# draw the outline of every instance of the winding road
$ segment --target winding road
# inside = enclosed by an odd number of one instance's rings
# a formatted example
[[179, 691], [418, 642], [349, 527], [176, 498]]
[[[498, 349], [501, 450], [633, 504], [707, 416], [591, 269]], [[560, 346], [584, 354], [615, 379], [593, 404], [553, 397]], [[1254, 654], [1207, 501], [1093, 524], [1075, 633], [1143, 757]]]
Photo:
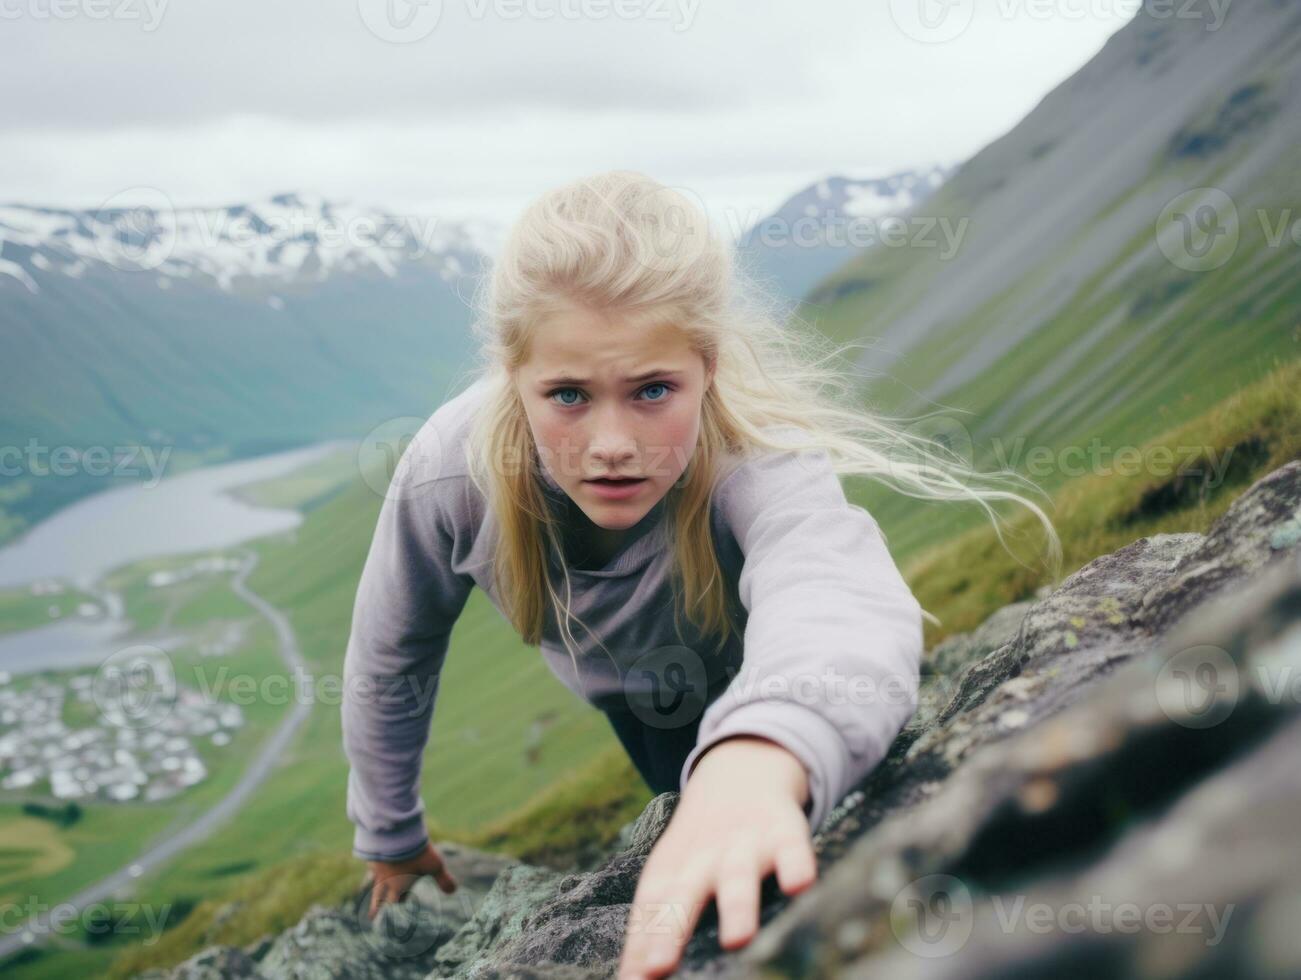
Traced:
[[[235, 786], [209, 810], [181, 830], [159, 841], [137, 857], [131, 864], [83, 889], [67, 899], [54, 904], [55, 920], [60, 923], [76, 922], [85, 906], [112, 898], [142, 875], [161, 866], [186, 848], [204, 839], [239, 810], [272, 772], [284, 755], [289, 744], [311, 711], [311, 701], [294, 699], [291, 710], [261, 747]], [[246, 586], [245, 582], [257, 564], [259, 555], [245, 549], [246, 563], [231, 579], [231, 588], [270, 622], [276, 632], [278, 649], [291, 677], [306, 674], [307, 667], [288, 619], [277, 609]], [[0, 938], [0, 959], [68, 929], [66, 924], [52, 928], [51, 912], [42, 912]]]

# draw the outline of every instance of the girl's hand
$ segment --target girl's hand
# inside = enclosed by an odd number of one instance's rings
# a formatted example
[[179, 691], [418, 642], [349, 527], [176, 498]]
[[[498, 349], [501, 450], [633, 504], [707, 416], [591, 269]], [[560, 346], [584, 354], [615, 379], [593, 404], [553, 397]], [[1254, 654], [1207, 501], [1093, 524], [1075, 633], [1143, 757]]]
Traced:
[[419, 877], [423, 875], [432, 875], [443, 893], [453, 893], [459, 885], [447, 869], [443, 858], [429, 842], [425, 851], [414, 857], [395, 862], [367, 861], [368, 871], [364, 884], [373, 883], [368, 916], [373, 919], [384, 904], [401, 902]]
[[668, 826], [654, 846], [641, 873], [632, 904], [618, 979], [627, 980], [662, 977], [674, 969], [710, 895], [716, 896], [722, 946], [730, 951], [747, 944], [758, 930], [760, 885], [774, 869], [782, 892], [793, 896], [815, 881], [817, 870], [809, 823], [802, 809], [808, 798], [807, 771], [792, 753], [769, 739], [746, 735], [725, 739], [699, 757]]

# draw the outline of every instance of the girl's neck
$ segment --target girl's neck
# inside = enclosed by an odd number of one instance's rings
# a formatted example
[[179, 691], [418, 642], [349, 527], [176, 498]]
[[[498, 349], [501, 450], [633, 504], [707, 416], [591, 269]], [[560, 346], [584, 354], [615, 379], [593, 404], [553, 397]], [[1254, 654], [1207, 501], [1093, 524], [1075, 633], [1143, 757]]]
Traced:
[[576, 568], [602, 568], [630, 543], [653, 529], [662, 514], [664, 502], [662, 498], [637, 524], [625, 529], [607, 529], [596, 524], [571, 500], [567, 502], [564, 543], [567, 563]]

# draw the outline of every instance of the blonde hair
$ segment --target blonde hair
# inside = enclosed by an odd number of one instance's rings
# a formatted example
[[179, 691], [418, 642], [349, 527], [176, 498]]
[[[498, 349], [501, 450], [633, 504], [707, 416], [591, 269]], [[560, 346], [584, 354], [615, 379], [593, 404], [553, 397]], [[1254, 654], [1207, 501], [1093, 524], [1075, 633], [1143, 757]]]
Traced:
[[[531, 332], [568, 304], [616, 314], [633, 323], [673, 322], [683, 330], [693, 349], [717, 368], [702, 401], [698, 444], [684, 474], [665, 497], [664, 524], [671, 551], [675, 615], [684, 614], [707, 636], [717, 636], [719, 650], [735, 627], [711, 534], [710, 501], [723, 458], [734, 453], [824, 450], [835, 473], [874, 476], [911, 497], [976, 501], [987, 511], [1005, 548], [998, 516], [986, 501], [1005, 498], [1025, 504], [1047, 528], [1052, 565], [1059, 570], [1062, 548], [1050, 521], [1037, 505], [1012, 491], [972, 486], [979, 474], [948, 448], [866, 410], [847, 376], [827, 363], [846, 348], [830, 349], [817, 331], [787, 329], [777, 300], [736, 266], [732, 245], [716, 235], [705, 213], [682, 194], [636, 171], [615, 170], [580, 179], [542, 194], [515, 222], [489, 276], [482, 277], [474, 302], [482, 363], [475, 373], [487, 383], [486, 400], [467, 437], [466, 454], [472, 480], [488, 500], [501, 526], [492, 573], [506, 616], [527, 644], [540, 644], [549, 599], [569, 655], [574, 658], [570, 618], [596, 637], [572, 612], [569, 572], [562, 556], [566, 599], [559, 596], [548, 572], [549, 555], [563, 556], [558, 525], [536, 477], [541, 464], [512, 373], [529, 358]], [[800, 429], [793, 442], [780, 437], [780, 428]], [[526, 465], [491, 465], [508, 459]]]

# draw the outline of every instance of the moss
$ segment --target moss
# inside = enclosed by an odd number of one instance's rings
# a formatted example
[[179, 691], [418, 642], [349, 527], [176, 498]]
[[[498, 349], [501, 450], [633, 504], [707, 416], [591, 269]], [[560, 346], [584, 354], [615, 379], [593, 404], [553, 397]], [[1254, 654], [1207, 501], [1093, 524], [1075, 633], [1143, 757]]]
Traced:
[[[1202, 414], [1142, 444], [1144, 457], [1157, 447], [1166, 447], [1179, 462], [1178, 447], [1201, 446], [1200, 458], [1222, 459], [1234, 448], [1223, 483], [1213, 488], [1195, 479], [1176, 491], [1160, 494], [1161, 506], [1152, 506], [1154, 488], [1164, 485], [1147, 474], [1089, 474], [1063, 483], [1046, 509], [1063, 544], [1063, 565], [1058, 580], [1030, 560], [1042, 552], [1043, 529], [1027, 513], [1009, 521], [1005, 532], [1008, 548], [999, 543], [994, 527], [981, 524], [917, 555], [900, 568], [923, 607], [940, 619], [941, 625], [925, 624], [927, 650], [949, 635], [973, 629], [999, 608], [1058, 582], [1101, 554], [1111, 553], [1141, 537], [1161, 533], [1204, 532], [1248, 486], [1280, 465], [1301, 457], [1301, 407], [1294, 393], [1301, 388], [1301, 362], [1289, 361]], [[1102, 611], [1114, 623], [1120, 611], [1111, 607]], [[967, 582], [981, 582], [979, 590], [965, 587]]]

